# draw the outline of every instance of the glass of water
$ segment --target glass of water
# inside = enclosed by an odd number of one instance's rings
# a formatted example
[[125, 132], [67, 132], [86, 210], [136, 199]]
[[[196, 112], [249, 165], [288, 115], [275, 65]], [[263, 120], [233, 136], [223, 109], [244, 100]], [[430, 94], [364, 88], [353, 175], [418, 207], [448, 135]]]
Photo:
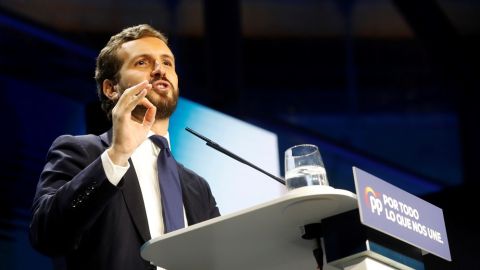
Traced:
[[304, 144], [302, 145], [297, 145], [290, 148], [285, 151], [285, 176], [287, 189], [290, 190], [305, 186], [320, 185], [329, 186], [324, 165], [317, 146], [309, 144]]

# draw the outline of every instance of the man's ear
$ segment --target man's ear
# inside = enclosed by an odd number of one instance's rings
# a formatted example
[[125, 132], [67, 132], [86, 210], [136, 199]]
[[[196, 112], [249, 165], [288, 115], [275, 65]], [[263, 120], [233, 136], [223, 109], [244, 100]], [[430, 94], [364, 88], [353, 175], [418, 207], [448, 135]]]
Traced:
[[102, 89], [105, 96], [111, 100], [117, 100], [119, 97], [119, 93], [117, 89], [116, 84], [114, 84], [114, 82], [108, 79], [105, 79], [102, 84]]

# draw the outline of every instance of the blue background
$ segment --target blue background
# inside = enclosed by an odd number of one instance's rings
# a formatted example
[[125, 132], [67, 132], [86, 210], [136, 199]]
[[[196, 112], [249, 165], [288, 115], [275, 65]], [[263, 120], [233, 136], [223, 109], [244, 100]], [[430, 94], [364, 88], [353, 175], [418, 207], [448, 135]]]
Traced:
[[[476, 263], [479, 237], [478, 222], [469, 219], [464, 211], [477, 205], [480, 110], [478, 103], [479, 24], [478, 19], [479, 1], [324, 0], [200, 1], [150, 0], [132, 1], [21, 1], [5, 0], [0, 3], [0, 81], [1, 85], [0, 112], [2, 116], [0, 178], [0, 269], [53, 269], [50, 260], [32, 250], [26, 235], [30, 218], [30, 208], [39, 174], [43, 166], [46, 153], [53, 139], [62, 134], [102, 133], [109, 125], [99, 108], [93, 78], [95, 57], [111, 35], [130, 25], [147, 22], [166, 32], [176, 57], [181, 95], [187, 99], [276, 135], [278, 146], [275, 156], [257, 152], [256, 148], [241, 147], [245, 152], [277, 160], [278, 172], [283, 175], [283, 151], [293, 145], [303, 143], [319, 145], [331, 186], [354, 191], [351, 166], [357, 166], [411, 193], [421, 197], [443, 209], [452, 252], [452, 264], [430, 255], [425, 257], [426, 269], [467, 269]], [[221, 143], [232, 138], [239, 146], [247, 143], [240, 137], [233, 137], [199, 126], [198, 131]]]

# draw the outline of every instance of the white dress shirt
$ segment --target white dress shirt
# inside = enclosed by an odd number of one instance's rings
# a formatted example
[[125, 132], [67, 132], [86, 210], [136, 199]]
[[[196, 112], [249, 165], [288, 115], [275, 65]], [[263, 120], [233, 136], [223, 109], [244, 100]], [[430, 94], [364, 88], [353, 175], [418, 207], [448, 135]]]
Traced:
[[[164, 228], [162, 212], [161, 198], [158, 175], [157, 162], [157, 158], [160, 151], [160, 148], [151, 141], [148, 137], [155, 134], [151, 131], [147, 134], [147, 139], [135, 150], [131, 157], [139, 183], [145, 207], [150, 234], [152, 238], [158, 237], [164, 233]], [[103, 166], [108, 180], [114, 185], [118, 185], [121, 179], [129, 168], [131, 165], [123, 166], [119, 166], [114, 164], [109, 157], [106, 150], [101, 156]], [[170, 146], [169, 134], [164, 135]], [[185, 210], [184, 211], [184, 215], [185, 225], [187, 225]]]

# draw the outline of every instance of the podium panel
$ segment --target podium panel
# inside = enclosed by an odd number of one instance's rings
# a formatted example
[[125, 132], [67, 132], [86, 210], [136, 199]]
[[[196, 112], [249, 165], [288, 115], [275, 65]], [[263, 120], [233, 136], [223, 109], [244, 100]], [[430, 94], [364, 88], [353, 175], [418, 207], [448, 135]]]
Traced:
[[[405, 270], [424, 270], [421, 250], [402, 241], [363, 225], [360, 221], [358, 209], [354, 209], [322, 220], [323, 238], [325, 252], [326, 262], [331, 265], [341, 269], [348, 269], [345, 267], [358, 263], [366, 258], [373, 259], [394, 269]], [[363, 265], [367, 266], [370, 264], [366, 263]], [[377, 268], [368, 268], [372, 270]]]
[[388, 265], [382, 263], [373, 259], [367, 257], [360, 262], [354, 265], [350, 266], [344, 268], [344, 270], [369, 270], [373, 269], [378, 270], [394, 270], [396, 269]]
[[290, 191], [278, 199], [228, 215], [215, 218], [153, 239], [144, 244], [141, 250], [142, 257], [158, 266], [171, 270], [194, 269], [223, 270], [227, 269], [231, 270], [258, 269], [266, 270], [270, 269], [281, 270], [310, 270], [315, 269], [316, 264], [312, 251], [315, 247], [315, 242], [302, 239], [304, 225], [319, 222], [325, 218], [357, 208], [356, 195], [348, 191], [322, 186], [309, 186]]

